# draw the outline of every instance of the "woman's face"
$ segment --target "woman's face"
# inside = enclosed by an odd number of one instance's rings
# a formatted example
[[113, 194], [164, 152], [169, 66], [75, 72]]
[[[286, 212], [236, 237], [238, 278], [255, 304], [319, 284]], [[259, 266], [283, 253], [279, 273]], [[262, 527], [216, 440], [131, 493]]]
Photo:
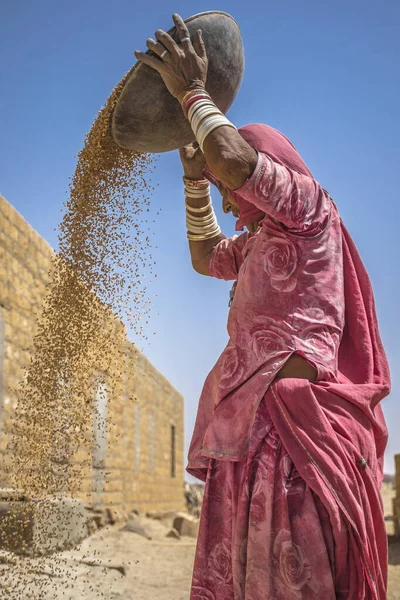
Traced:
[[[222, 196], [222, 206], [225, 213], [230, 213], [236, 218], [240, 218], [240, 212], [237, 204], [234, 199], [220, 182], [215, 182], [217, 187]], [[245, 225], [250, 233], [256, 233], [259, 229], [258, 222], [250, 222]]]
[[229, 194], [225, 187], [220, 183], [218, 182], [217, 186], [220, 193], [222, 197], [222, 206], [223, 210], [226, 214], [231, 212], [235, 218], [239, 218], [240, 214], [238, 206], [233, 198]]

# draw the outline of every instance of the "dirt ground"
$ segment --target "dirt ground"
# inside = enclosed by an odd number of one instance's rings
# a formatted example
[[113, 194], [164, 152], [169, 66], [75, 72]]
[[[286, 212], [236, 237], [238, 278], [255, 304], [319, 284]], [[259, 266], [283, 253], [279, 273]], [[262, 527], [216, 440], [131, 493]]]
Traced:
[[[32, 560], [12, 558], [12, 564], [8, 563], [8, 558], [0, 553], [0, 584], [2, 600], [99, 600], [188, 600], [191, 582], [196, 540], [188, 537], [178, 540], [165, 537], [168, 530], [168, 524], [142, 517], [141, 521], [152, 536], [151, 541], [132, 532], [121, 532], [118, 527], [106, 527], [84, 541], [80, 549], [61, 553], [56, 557]], [[389, 544], [389, 585], [388, 600], [400, 600], [400, 542]], [[390, 486], [384, 486], [383, 493], [386, 515], [390, 516], [393, 492]], [[387, 520], [388, 534], [392, 533], [392, 522]], [[81, 563], [82, 559], [96, 564], [91, 566]]]
[[[4, 596], [0, 593], [1, 600], [100, 600], [188, 600], [191, 582], [196, 540], [188, 537], [183, 537], [179, 540], [164, 537], [169, 529], [161, 522], [141, 517], [141, 522], [153, 537], [149, 540], [132, 532], [121, 532], [118, 527], [105, 527], [83, 542], [79, 550], [64, 552], [56, 556], [32, 560], [13, 558], [14, 564], [0, 565], [0, 587], [6, 592]], [[96, 561], [99, 566], [90, 566], [81, 562], [82, 558]], [[125, 567], [126, 575], [121, 572], [113, 567]]]

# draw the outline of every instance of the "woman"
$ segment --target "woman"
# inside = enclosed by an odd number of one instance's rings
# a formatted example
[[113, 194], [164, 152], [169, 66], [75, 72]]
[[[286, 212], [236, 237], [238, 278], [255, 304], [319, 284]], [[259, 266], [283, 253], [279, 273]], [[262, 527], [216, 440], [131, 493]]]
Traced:
[[[199, 31], [192, 44], [185, 24], [177, 14], [173, 17], [181, 44], [160, 29], [147, 45], [159, 58], [136, 52], [137, 58], [159, 72], [169, 90], [180, 102], [199, 143], [180, 150], [185, 173], [186, 219], [192, 263], [198, 273], [234, 281], [228, 324], [229, 342], [204, 385], [189, 453], [188, 472], [206, 482], [193, 575], [191, 600], [285, 600], [386, 599], [387, 547], [380, 490], [387, 432], [379, 402], [389, 391], [389, 370], [379, 335], [372, 292], [367, 273], [328, 193], [318, 184], [288, 139], [267, 125], [251, 125], [237, 130], [218, 110], [205, 89], [208, 59]], [[209, 180], [217, 186], [223, 197], [223, 208], [238, 218], [237, 229], [249, 231], [228, 239], [221, 233], [211, 204]]]

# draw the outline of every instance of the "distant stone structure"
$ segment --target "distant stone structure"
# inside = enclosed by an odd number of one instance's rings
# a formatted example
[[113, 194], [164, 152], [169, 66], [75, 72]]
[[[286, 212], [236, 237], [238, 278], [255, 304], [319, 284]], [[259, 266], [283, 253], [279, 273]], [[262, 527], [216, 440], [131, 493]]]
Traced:
[[395, 484], [396, 494], [393, 500], [393, 512], [394, 532], [396, 537], [400, 537], [400, 454], [395, 454]]
[[[183, 427], [184, 399], [132, 343], [126, 340], [126, 359], [122, 369], [125, 374], [124, 391], [122, 397], [115, 398], [107, 387], [107, 373], [100, 373], [100, 383], [94, 375], [94, 393], [98, 402], [98, 410], [93, 417], [95, 430], [105, 432], [93, 451], [89, 465], [84, 472], [79, 496], [87, 505], [118, 508], [127, 511], [135, 509], [139, 511], [181, 509], [185, 507], [184, 486], [184, 433]], [[23, 369], [29, 365], [29, 350], [37, 329], [37, 316], [40, 312], [54, 252], [49, 245], [1, 195], [0, 198], [0, 488], [10, 487], [6, 472], [12, 460], [7, 450], [12, 428], [12, 420], [17, 398], [11, 389], [16, 389], [23, 376]], [[79, 452], [66, 459], [79, 463], [88, 458]], [[104, 401], [100, 390], [106, 391]]]

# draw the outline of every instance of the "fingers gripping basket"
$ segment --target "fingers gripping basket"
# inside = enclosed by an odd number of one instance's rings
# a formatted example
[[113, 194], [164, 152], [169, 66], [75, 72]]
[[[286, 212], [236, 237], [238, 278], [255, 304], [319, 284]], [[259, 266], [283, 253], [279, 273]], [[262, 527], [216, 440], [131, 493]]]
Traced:
[[[168, 91], [158, 73], [146, 65], [139, 62], [134, 65], [128, 75], [111, 118], [111, 133], [114, 140], [121, 147], [141, 152], [160, 153], [175, 150], [195, 140], [191, 127], [185, 118], [179, 103]], [[225, 114], [233, 102], [241, 84], [244, 70], [244, 52], [240, 30], [236, 21], [227, 13], [214, 11], [197, 14], [189, 18], [185, 22], [192, 37], [197, 30], [201, 28], [206, 48], [209, 64], [206, 88], [220, 110]], [[167, 32], [177, 41], [175, 27]]]

